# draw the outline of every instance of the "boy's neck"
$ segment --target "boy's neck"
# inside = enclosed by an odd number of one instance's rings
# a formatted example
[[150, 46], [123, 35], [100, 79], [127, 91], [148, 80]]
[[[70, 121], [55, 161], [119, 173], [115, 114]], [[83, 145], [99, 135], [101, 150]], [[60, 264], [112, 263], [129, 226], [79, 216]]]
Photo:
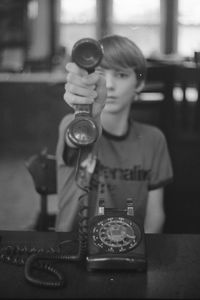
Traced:
[[121, 114], [121, 113], [112, 114], [104, 111], [101, 116], [102, 125], [105, 130], [110, 133], [117, 136], [121, 136], [125, 134], [127, 132], [128, 128], [128, 122], [129, 112]]

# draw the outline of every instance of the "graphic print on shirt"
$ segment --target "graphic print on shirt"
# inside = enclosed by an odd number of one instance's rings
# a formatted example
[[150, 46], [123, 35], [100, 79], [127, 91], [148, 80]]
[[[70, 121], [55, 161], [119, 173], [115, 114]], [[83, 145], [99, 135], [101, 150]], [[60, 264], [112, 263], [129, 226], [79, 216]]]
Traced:
[[92, 176], [90, 184], [90, 189], [95, 191], [98, 187], [98, 191], [100, 195], [101, 195], [105, 194], [107, 189], [112, 195], [112, 193], [116, 188], [119, 183], [119, 182], [132, 181], [146, 181], [149, 179], [150, 175], [150, 170], [144, 170], [140, 165], [136, 165], [130, 168], [124, 168], [126, 169], [120, 168], [112, 168], [108, 166], [104, 166], [98, 159], [96, 162], [96, 167]]

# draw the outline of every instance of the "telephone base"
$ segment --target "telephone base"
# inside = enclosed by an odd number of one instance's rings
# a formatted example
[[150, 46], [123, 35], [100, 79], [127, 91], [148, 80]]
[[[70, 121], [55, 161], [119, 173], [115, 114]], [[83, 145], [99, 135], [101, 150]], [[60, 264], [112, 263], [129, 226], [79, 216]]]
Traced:
[[87, 264], [87, 269], [88, 271], [97, 270], [125, 270], [131, 270], [141, 272], [145, 272], [147, 268], [147, 262], [145, 257], [107, 257], [99, 255], [94, 255], [96, 256], [91, 256], [86, 258]]
[[94, 270], [124, 270], [145, 271], [147, 268], [147, 260], [145, 242], [145, 236], [143, 227], [135, 222], [134, 214], [134, 210], [132, 202], [132, 201], [127, 200], [127, 210], [122, 210], [105, 208], [101, 200], [100, 204], [99, 215], [92, 217], [88, 225], [88, 252], [86, 260], [87, 262], [87, 268], [89, 271]]

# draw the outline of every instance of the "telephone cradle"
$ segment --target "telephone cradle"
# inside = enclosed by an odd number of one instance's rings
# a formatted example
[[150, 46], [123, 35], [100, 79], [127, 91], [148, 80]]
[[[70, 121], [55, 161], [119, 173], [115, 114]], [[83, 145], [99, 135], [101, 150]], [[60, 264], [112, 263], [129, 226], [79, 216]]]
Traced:
[[132, 199], [127, 199], [127, 209], [123, 210], [119, 210], [111, 208], [105, 208], [103, 199], [100, 202], [98, 215], [91, 219], [88, 224], [88, 250], [86, 260], [88, 271], [104, 269], [107, 270], [133, 270], [141, 272], [146, 270], [147, 264], [144, 229], [135, 222], [133, 202]]

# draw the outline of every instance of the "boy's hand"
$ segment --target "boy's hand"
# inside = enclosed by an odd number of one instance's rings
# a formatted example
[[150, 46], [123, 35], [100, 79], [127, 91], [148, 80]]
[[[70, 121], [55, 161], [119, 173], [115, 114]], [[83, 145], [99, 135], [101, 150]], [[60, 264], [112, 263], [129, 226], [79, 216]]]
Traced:
[[95, 72], [90, 74], [85, 70], [79, 67], [74, 63], [69, 62], [66, 66], [67, 73], [67, 82], [65, 86], [65, 90], [64, 99], [68, 105], [73, 108], [77, 104], [93, 104], [92, 112], [92, 116], [96, 119], [99, 124], [100, 120], [100, 115], [103, 108], [105, 104], [107, 94], [106, 83], [105, 78], [101, 75]]

